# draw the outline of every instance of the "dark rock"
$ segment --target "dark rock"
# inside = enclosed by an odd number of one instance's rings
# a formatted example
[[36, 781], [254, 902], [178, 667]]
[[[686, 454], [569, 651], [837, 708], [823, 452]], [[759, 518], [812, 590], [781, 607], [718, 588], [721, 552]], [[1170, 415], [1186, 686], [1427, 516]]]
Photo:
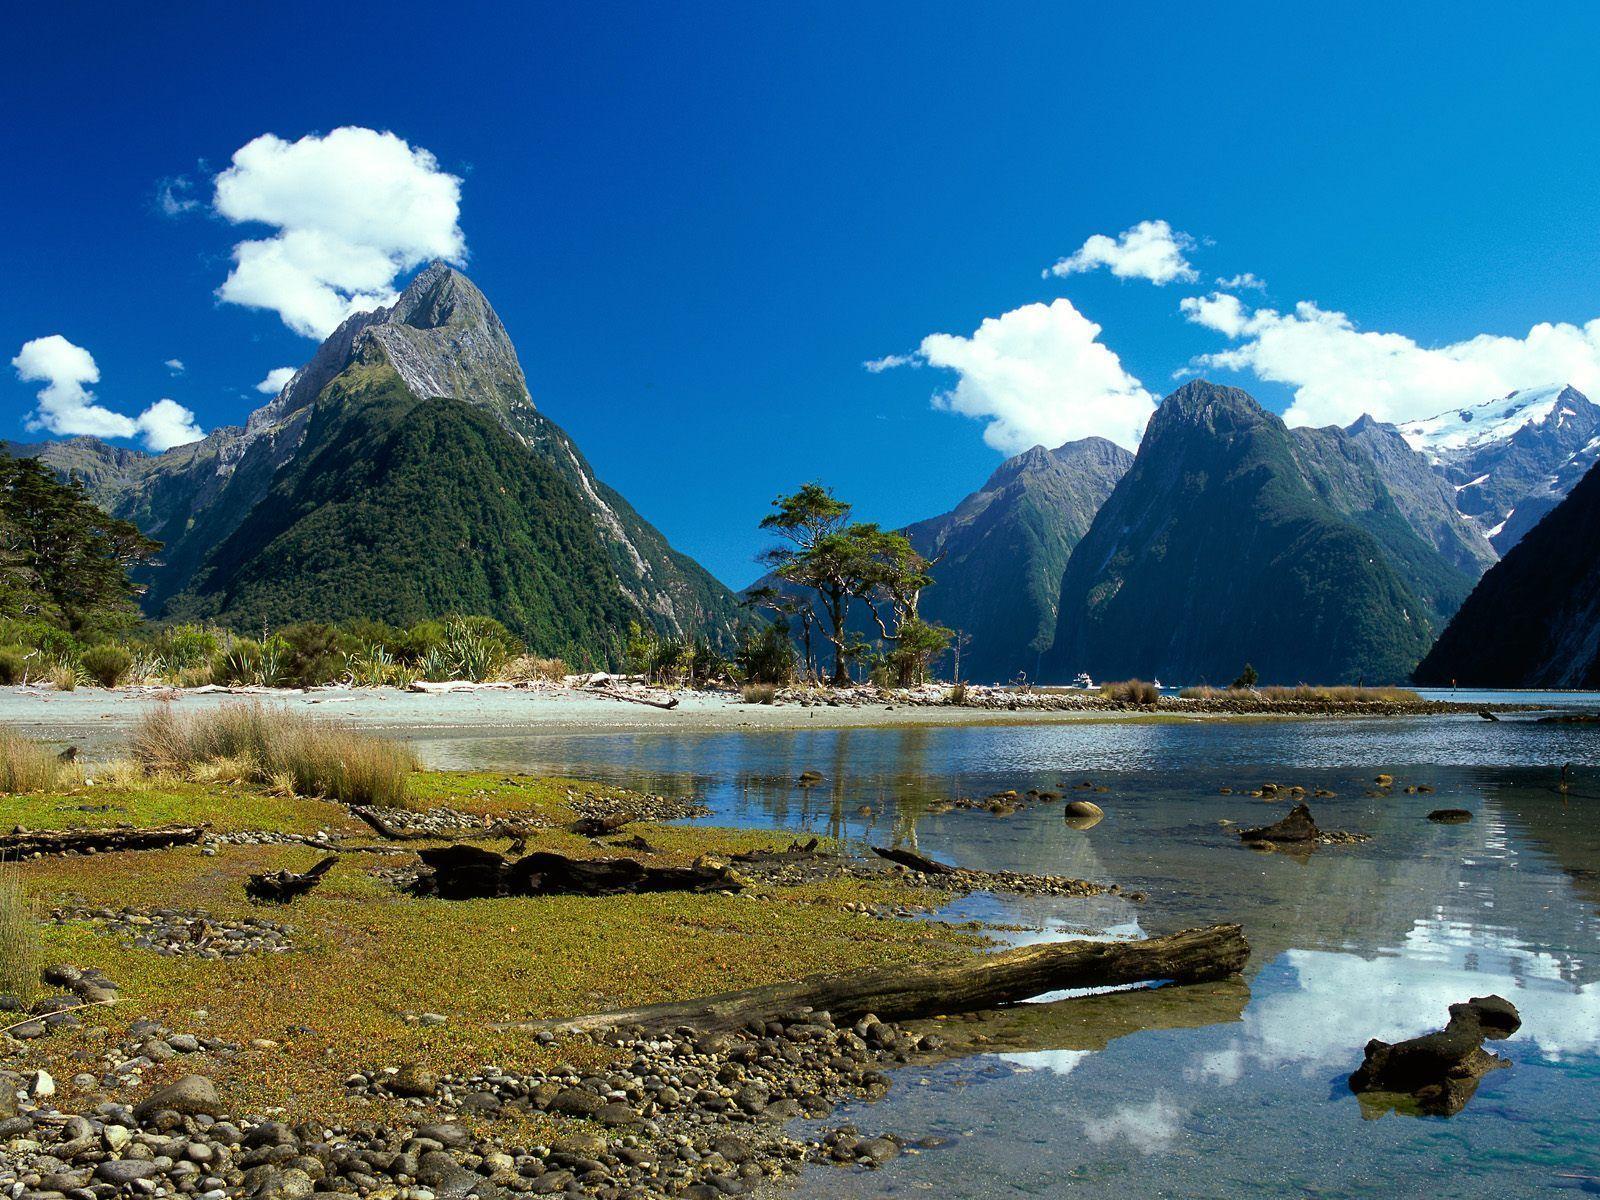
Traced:
[[1241, 830], [1238, 834], [1245, 843], [1301, 844], [1309, 845], [1316, 841], [1320, 833], [1307, 804], [1299, 803], [1280, 821], [1267, 826]]
[[223, 1113], [223, 1105], [213, 1082], [205, 1076], [191, 1074], [180, 1079], [173, 1084], [153, 1094], [136, 1107], [135, 1116], [142, 1121], [153, 1114], [166, 1111], [174, 1112], [184, 1116], [202, 1115], [216, 1117]]
[[1427, 819], [1432, 822], [1456, 824], [1469, 822], [1474, 818], [1470, 810], [1455, 808], [1443, 808], [1430, 811], [1427, 815]]
[[1359, 1094], [1380, 1094], [1392, 1099], [1373, 1101], [1370, 1107], [1380, 1114], [1390, 1108], [1448, 1117], [1461, 1111], [1474, 1094], [1483, 1075], [1511, 1065], [1508, 1061], [1481, 1049], [1484, 1038], [1503, 1039], [1520, 1028], [1520, 1017], [1513, 1004], [1496, 995], [1451, 1005], [1449, 1022], [1445, 1029], [1391, 1045], [1375, 1038], [1366, 1047], [1363, 1063], [1349, 1078], [1350, 1089]]

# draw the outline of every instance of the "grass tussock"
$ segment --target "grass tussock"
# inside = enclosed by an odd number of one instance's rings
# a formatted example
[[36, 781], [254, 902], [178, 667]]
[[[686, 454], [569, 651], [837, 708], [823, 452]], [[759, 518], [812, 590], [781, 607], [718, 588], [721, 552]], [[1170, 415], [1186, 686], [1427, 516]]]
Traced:
[[405, 802], [408, 778], [420, 765], [411, 750], [400, 743], [286, 709], [257, 704], [240, 704], [181, 715], [165, 704], [143, 715], [133, 730], [132, 755], [146, 772], [194, 778], [221, 777], [261, 784], [299, 796], [328, 798], [350, 803], [398, 806]]
[[28, 1003], [34, 999], [40, 983], [40, 946], [39, 927], [34, 904], [15, 863], [0, 859], [0, 993]]
[[1159, 688], [1151, 682], [1135, 679], [1102, 684], [1100, 691], [1102, 696], [1118, 703], [1151, 706], [1156, 704], [1160, 696]]
[[1213, 686], [1193, 686], [1184, 688], [1180, 693], [1180, 698], [1195, 700], [1228, 700], [1246, 698], [1276, 703], [1295, 703], [1337, 705], [1382, 703], [1395, 704], [1421, 703], [1422, 697], [1414, 690], [1396, 687], [1365, 687], [1350, 685], [1326, 686], [1297, 685], [1244, 688], [1220, 688]]
[[741, 689], [741, 698], [746, 703], [769, 705], [775, 702], [777, 694], [777, 688], [774, 684], [754, 682], [745, 684]]
[[0, 729], [0, 793], [18, 793], [44, 791], [55, 787], [63, 773], [64, 767], [57, 754], [41, 744], [8, 729]]
[[964, 705], [967, 699], [967, 685], [963, 682], [956, 682], [945, 694], [945, 702], [954, 706]]

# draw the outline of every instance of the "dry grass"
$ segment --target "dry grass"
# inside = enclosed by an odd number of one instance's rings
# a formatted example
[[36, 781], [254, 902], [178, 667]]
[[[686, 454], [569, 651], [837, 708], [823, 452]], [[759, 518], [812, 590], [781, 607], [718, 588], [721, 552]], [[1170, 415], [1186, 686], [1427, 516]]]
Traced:
[[9, 995], [27, 1003], [34, 999], [40, 983], [40, 962], [39, 927], [35, 906], [16, 864], [0, 858], [0, 994]]
[[1422, 697], [1413, 690], [1395, 687], [1360, 687], [1352, 685], [1326, 686], [1271, 686], [1251, 688], [1225, 688], [1203, 685], [1187, 687], [1180, 692], [1180, 698], [1194, 700], [1226, 700], [1253, 699], [1279, 703], [1303, 703], [1332, 705], [1381, 703], [1400, 704], [1421, 703]]
[[49, 674], [49, 680], [57, 691], [75, 691], [78, 684], [78, 673], [71, 665], [61, 664], [52, 668]]
[[741, 699], [746, 703], [769, 705], [774, 703], [777, 695], [777, 687], [769, 683], [746, 683], [741, 689]]
[[957, 682], [946, 692], [945, 701], [954, 706], [960, 706], [965, 704], [967, 697], [967, 684], [963, 682]]
[[566, 661], [559, 657], [541, 657], [530, 655], [523, 655], [509, 661], [499, 672], [500, 679], [510, 682], [538, 681], [559, 682], [571, 671]]
[[1321, 686], [1298, 685], [1293, 687], [1279, 686], [1256, 688], [1259, 695], [1268, 700], [1343, 704], [1356, 703], [1416, 703], [1421, 701], [1420, 695], [1413, 690], [1395, 687]]
[[293, 791], [294, 795], [332, 798], [347, 803], [401, 805], [405, 800], [408, 777], [420, 767], [414, 754], [402, 744], [289, 710], [258, 704], [240, 704], [180, 716], [167, 704], [148, 711], [133, 728], [132, 753], [136, 762], [147, 772], [187, 777], [239, 779]]
[[1119, 703], [1152, 706], [1156, 704], [1160, 696], [1159, 688], [1151, 682], [1135, 679], [1101, 684], [1101, 696]]
[[56, 787], [63, 773], [63, 766], [56, 754], [44, 746], [9, 729], [0, 729], [0, 793], [15, 793], [40, 791]]

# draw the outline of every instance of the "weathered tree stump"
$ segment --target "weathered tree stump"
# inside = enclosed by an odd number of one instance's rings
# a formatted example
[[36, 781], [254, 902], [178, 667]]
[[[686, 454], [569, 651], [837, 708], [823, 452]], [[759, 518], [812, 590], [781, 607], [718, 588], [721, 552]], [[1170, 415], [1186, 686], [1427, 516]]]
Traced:
[[296, 874], [285, 869], [267, 873], [251, 875], [246, 885], [246, 893], [251, 900], [263, 903], [287, 904], [318, 886], [322, 878], [338, 860], [339, 855], [329, 855], [305, 872]]

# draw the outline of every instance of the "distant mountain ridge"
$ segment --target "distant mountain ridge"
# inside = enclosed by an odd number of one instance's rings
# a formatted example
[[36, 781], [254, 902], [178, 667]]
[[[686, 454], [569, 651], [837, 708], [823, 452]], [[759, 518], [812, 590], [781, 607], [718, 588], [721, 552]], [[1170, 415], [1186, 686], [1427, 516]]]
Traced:
[[1511, 392], [1508, 396], [1399, 425], [1397, 429], [1411, 447], [1422, 453], [1453, 488], [1458, 510], [1481, 530], [1500, 555], [1505, 553], [1570, 491], [1600, 456], [1600, 407], [1568, 384], [1553, 384]]
[[[590, 606], [609, 618], [633, 616], [675, 636], [702, 632], [726, 643], [738, 613], [733, 595], [690, 558], [677, 552], [614, 491], [598, 480], [570, 437], [534, 407], [512, 342], [487, 299], [463, 274], [440, 262], [421, 271], [393, 306], [351, 316], [327, 339], [273, 400], [252, 414], [243, 427], [220, 428], [199, 442], [156, 455], [115, 448], [88, 437], [19, 447], [62, 472], [79, 470], [99, 503], [166, 543], [161, 566], [150, 573], [146, 608], [153, 613], [203, 611], [230, 620], [228, 567], [244, 569], [237, 543], [224, 555], [219, 551], [245, 525], [301, 452], [322, 407], [372, 392], [372, 388], [330, 388], [351, 371], [389, 371], [384, 391], [392, 413], [400, 393], [418, 401], [446, 399], [488, 415], [497, 431], [541, 463], [542, 484], [530, 491], [564, 513], [583, 513], [585, 530], [569, 530], [539, 552], [579, 555], [590, 530], [610, 578]], [[327, 604], [268, 604], [281, 618], [325, 616]], [[280, 587], [285, 597], [331, 595], [292, 577]], [[423, 497], [392, 510], [392, 518], [425, 517]], [[428, 607], [463, 608], [438, 591], [426, 589]], [[418, 566], [427, 564], [428, 543], [412, 544]], [[572, 504], [556, 494], [552, 479], [571, 492]], [[622, 610], [611, 610], [612, 590], [625, 600]], [[507, 594], [504, 611], [517, 611], [516, 597]], [[531, 643], [539, 642], [543, 631], [527, 628]], [[490, 587], [515, 587], [508, 576]]]
[[1068, 557], [1135, 456], [1106, 439], [1090, 437], [1049, 450], [1039, 445], [1002, 463], [983, 486], [946, 514], [907, 526], [905, 533], [919, 553], [938, 561], [931, 572], [937, 583], [923, 594], [922, 614], [928, 619], [960, 631], [970, 639], [963, 652], [963, 675], [979, 680], [1004, 680], [1023, 674], [1035, 677], [1041, 656], [1054, 641], [1062, 575]]
[[1440, 608], [1460, 600], [1472, 582], [1410, 528], [1367, 455], [1341, 431], [1293, 431], [1240, 390], [1195, 380], [1169, 395], [1152, 418], [1136, 458], [1070, 556], [1061, 587], [1061, 609], [1053, 646], [1046, 656], [1045, 679], [1060, 681], [1081, 670], [1098, 677], [1136, 676], [1225, 683], [1249, 661], [1268, 682], [1395, 681], [1407, 677], [1442, 623]]

